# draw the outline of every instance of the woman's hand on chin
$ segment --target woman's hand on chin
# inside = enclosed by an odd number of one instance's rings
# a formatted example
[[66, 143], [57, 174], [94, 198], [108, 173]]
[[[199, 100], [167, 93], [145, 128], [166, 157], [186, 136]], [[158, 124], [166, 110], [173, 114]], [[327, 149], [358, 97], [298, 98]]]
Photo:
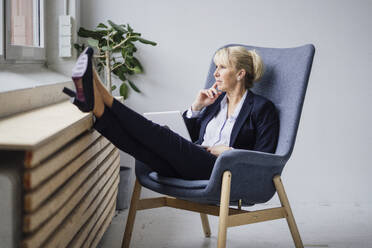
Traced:
[[207, 151], [218, 157], [220, 154], [224, 152], [232, 149], [232, 147], [230, 147], [222, 145], [217, 145], [219, 146], [215, 146], [209, 147], [208, 146]]
[[217, 83], [214, 83], [212, 87], [208, 89], [206, 89], [200, 90], [193, 104], [192, 105], [192, 110], [195, 111], [200, 111], [201, 109], [214, 103], [218, 97], [223, 93], [217, 90]]

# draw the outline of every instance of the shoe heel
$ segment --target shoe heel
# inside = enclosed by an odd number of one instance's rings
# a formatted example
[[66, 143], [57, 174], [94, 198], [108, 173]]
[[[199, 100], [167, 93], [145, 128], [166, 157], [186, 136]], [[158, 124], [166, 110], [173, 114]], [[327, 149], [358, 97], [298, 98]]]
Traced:
[[73, 98], [74, 98], [72, 102], [75, 106], [76, 106], [83, 112], [88, 112], [91, 110], [87, 110], [87, 109], [84, 103], [80, 101], [76, 98], [76, 93], [70, 89], [65, 87], [63, 89], [63, 93], [64, 93], [69, 96]]
[[88, 108], [87, 110], [85, 104], [80, 101], [79, 100], [75, 98], [73, 102], [73, 104], [79, 108], [82, 112], [88, 112], [90, 111]]
[[69, 96], [72, 97], [76, 97], [76, 93], [70, 89], [65, 87], [63, 89], [63, 93], [64, 93]]

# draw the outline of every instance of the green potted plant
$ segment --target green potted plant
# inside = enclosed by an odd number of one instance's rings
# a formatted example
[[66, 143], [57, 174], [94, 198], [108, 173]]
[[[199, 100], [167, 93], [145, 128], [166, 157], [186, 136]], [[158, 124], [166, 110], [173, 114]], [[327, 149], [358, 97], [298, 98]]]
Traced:
[[[119, 89], [120, 95], [124, 97], [124, 99], [128, 98], [129, 87], [140, 94], [140, 91], [133, 82], [129, 78], [131, 75], [143, 73], [143, 67], [138, 59], [133, 55], [137, 50], [134, 42], [139, 42], [155, 46], [155, 42], [142, 38], [141, 33], [135, 32], [130, 25], [118, 24], [108, 20], [108, 25], [103, 23], [99, 23], [94, 30], [89, 30], [81, 27], [78, 32], [78, 36], [85, 38], [88, 45], [97, 49], [97, 55], [95, 56], [97, 69], [100, 76], [104, 70], [105, 71], [106, 79], [106, 86], [110, 93], [115, 90], [116, 86], [112, 86], [111, 73], [121, 80], [122, 82]], [[74, 45], [77, 50], [81, 51], [87, 46], [83, 43]]]

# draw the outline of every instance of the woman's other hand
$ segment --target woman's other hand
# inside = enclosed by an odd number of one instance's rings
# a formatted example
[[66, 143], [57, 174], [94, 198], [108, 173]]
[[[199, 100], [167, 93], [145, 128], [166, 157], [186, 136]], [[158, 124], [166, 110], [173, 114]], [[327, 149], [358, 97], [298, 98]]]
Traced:
[[215, 146], [209, 147], [208, 146], [207, 151], [218, 157], [220, 154], [224, 152], [233, 149], [230, 147], [222, 145], [217, 145], [219, 146]]
[[218, 96], [222, 94], [222, 92], [219, 92], [217, 89], [217, 83], [214, 83], [212, 87], [208, 89], [206, 89], [200, 90], [195, 100], [192, 105], [192, 110], [195, 111], [200, 111], [201, 109], [214, 103]]

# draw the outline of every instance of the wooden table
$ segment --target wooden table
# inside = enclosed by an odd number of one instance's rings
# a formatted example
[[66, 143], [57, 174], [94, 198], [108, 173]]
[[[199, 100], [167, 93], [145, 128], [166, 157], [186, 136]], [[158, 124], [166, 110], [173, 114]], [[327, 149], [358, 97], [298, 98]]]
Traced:
[[0, 120], [0, 247], [7, 247], [96, 247], [103, 234], [108, 227], [114, 214], [116, 202], [117, 188], [119, 181], [119, 150], [92, 128], [92, 116], [81, 112], [68, 101], [59, 103], [5, 118]]

